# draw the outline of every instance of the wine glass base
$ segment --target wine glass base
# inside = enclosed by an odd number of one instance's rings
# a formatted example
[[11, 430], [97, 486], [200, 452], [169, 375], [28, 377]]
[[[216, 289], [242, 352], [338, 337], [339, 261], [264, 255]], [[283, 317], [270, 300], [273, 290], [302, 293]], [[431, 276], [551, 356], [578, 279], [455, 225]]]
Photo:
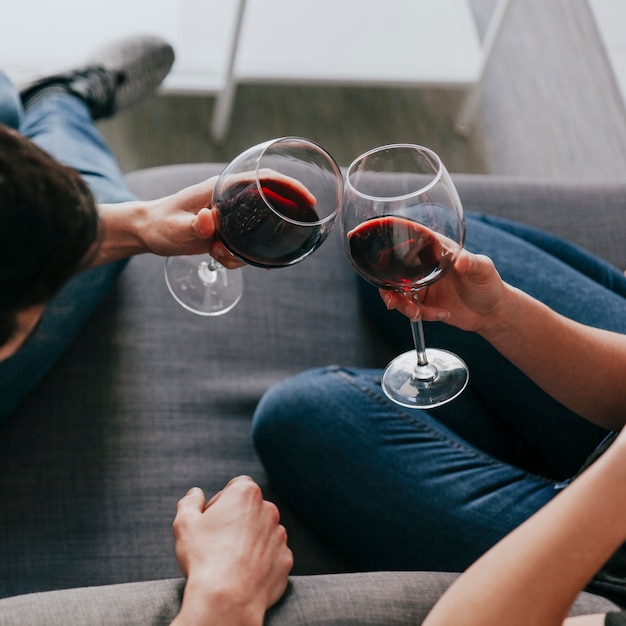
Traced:
[[384, 393], [393, 401], [405, 407], [411, 408], [430, 409], [440, 406], [458, 397], [466, 387], [469, 380], [469, 371], [463, 360], [453, 353], [442, 349], [428, 348], [426, 352], [429, 364], [434, 371], [434, 376], [430, 379], [420, 380], [415, 376], [416, 358], [416, 351], [412, 350], [400, 355], [391, 361], [383, 373], [381, 382]]
[[218, 316], [228, 312], [240, 301], [243, 291], [243, 274], [240, 268], [230, 270], [212, 260], [209, 255], [189, 255], [168, 258], [165, 269], [165, 277], [167, 285], [174, 299], [184, 308], [196, 314], [206, 316]]

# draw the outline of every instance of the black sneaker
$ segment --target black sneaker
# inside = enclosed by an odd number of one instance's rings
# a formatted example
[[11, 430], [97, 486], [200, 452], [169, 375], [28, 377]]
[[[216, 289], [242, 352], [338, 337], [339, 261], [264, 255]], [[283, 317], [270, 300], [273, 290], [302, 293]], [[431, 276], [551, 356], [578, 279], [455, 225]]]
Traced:
[[21, 90], [20, 94], [24, 107], [28, 108], [51, 93], [60, 91], [70, 93], [82, 99], [88, 106], [94, 120], [108, 117], [140, 101], [155, 91], [170, 71], [174, 61], [174, 51], [168, 43], [158, 37], [150, 36], [143, 36], [120, 40], [98, 51], [83, 67], [63, 73], [39, 79]]

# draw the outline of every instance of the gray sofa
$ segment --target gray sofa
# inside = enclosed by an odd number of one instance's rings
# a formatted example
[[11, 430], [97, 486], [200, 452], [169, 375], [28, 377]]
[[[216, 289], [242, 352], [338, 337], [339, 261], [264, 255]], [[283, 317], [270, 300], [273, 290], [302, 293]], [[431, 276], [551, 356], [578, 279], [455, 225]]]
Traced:
[[[167, 624], [176, 612], [183, 584], [174, 556], [171, 523], [177, 501], [192, 484], [214, 493], [236, 474], [247, 473], [259, 481], [269, 499], [273, 496], [250, 440], [250, 418], [260, 396], [272, 383], [306, 368], [333, 363], [382, 367], [393, 354], [364, 319], [357, 299], [356, 278], [343, 252], [337, 228], [316, 254], [297, 266], [276, 271], [245, 268], [245, 293], [239, 305], [224, 317], [202, 318], [183, 310], [168, 293], [163, 276], [164, 259], [148, 255], [133, 259], [102, 306], [24, 405], [0, 429], [0, 598], [0, 624]], [[455, 575], [420, 573], [350, 573], [350, 567], [279, 502], [295, 556], [294, 576], [285, 599], [267, 615], [269, 624], [416, 624]], [[459, 175], [454, 177], [466, 209], [508, 216], [552, 230], [626, 268], [626, 184], [578, 184]], [[146, 199], [164, 195], [221, 171], [219, 164], [195, 164], [155, 168], [130, 174], [127, 181], [138, 196]], [[615, 608], [607, 600], [583, 593], [574, 610], [584, 612]], [[57, 589], [68, 591], [32, 594]]]

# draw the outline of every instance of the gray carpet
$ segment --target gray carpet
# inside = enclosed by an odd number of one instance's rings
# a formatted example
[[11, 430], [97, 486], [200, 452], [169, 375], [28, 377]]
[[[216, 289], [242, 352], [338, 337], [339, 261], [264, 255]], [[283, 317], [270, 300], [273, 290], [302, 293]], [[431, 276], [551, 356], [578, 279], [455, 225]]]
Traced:
[[[343, 166], [368, 148], [391, 142], [416, 142], [437, 150], [452, 172], [487, 173], [556, 179], [601, 180], [626, 178], [626, 115], [586, 0], [514, 0], [487, 75], [476, 125], [469, 138], [458, 137], [451, 128], [463, 95], [458, 91], [442, 89], [392, 89], [378, 88], [251, 85], [238, 87], [229, 135], [220, 143], [213, 141], [209, 132], [214, 98], [197, 96], [158, 95], [134, 109], [101, 123], [102, 130], [118, 155], [124, 170], [171, 163], [228, 160], [245, 148], [265, 139], [285, 135], [302, 135], [322, 143]], [[472, 0], [478, 24], [483, 28], [493, 6], [493, 0]]]

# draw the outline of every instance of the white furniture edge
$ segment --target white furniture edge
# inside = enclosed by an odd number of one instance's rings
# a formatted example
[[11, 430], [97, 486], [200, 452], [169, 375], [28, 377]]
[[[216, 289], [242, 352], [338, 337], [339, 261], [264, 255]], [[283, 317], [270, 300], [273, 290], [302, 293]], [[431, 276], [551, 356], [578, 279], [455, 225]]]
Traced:
[[[485, 75], [502, 31], [502, 27], [511, 4], [511, 0], [498, 0], [491, 16], [481, 45], [482, 51], [481, 61], [477, 79], [468, 89], [454, 125], [454, 131], [463, 136], [468, 135], [472, 130], [479, 104]], [[228, 61], [224, 86], [217, 94], [213, 116], [211, 130], [214, 139], [221, 140], [228, 132], [238, 83], [242, 81], [234, 74], [241, 42], [241, 33], [247, 6], [247, 0], [239, 0], [234, 29]]]

